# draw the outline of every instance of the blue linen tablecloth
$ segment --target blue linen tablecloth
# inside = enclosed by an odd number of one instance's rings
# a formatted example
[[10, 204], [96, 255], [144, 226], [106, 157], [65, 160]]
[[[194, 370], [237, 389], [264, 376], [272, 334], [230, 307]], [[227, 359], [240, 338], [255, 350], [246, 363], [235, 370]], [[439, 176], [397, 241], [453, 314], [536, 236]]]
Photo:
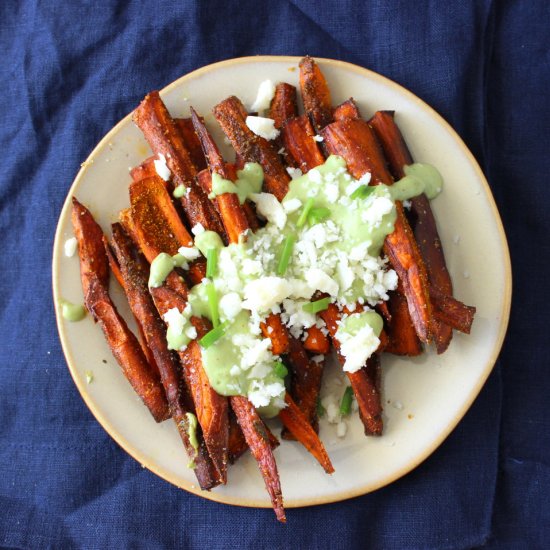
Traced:
[[[548, 190], [550, 122], [550, 9], [546, 1], [465, 1], [459, 2], [355, 1], [209, 2], [70, 2], [7, 0], [0, 3], [0, 88], [2, 92], [0, 134], [4, 166], [0, 186], [0, 223], [3, 251], [0, 284], [1, 369], [0, 374], [0, 546], [10, 548], [404, 548], [541, 548], [549, 546], [550, 443], [548, 329], [550, 322], [550, 266]], [[81, 164], [98, 140], [139, 102], [143, 95], [202, 65], [228, 58], [258, 54], [307, 54], [345, 60], [378, 71], [407, 87], [439, 111], [457, 130], [486, 172], [507, 230], [514, 270], [514, 300], [508, 336], [496, 368], [469, 413], [442, 446], [410, 475], [375, 493], [333, 505], [291, 510], [287, 526], [278, 525], [270, 510], [252, 510], [213, 503], [176, 489], [140, 466], [114, 443], [90, 414], [72, 382], [57, 338], [51, 294], [51, 251], [58, 214], [69, 187]]]

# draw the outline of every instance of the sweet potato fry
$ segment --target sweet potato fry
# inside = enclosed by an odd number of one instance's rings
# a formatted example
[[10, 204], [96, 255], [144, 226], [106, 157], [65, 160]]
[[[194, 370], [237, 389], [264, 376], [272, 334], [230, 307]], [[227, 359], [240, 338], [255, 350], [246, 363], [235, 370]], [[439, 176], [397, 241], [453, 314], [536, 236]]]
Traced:
[[436, 319], [454, 329], [469, 335], [476, 310], [474, 306], [467, 306], [462, 303], [451, 296], [443, 295], [439, 294], [436, 290], [431, 290], [434, 313]]
[[321, 130], [332, 121], [332, 109], [331, 94], [324, 76], [314, 60], [311, 57], [307, 56], [301, 60], [299, 65], [300, 73], [300, 86], [305, 109], [306, 112], [311, 119], [314, 127], [317, 132]]
[[[376, 380], [372, 379], [370, 373], [377, 370], [376, 364], [379, 360], [377, 354], [373, 354], [367, 362], [367, 365], [354, 373], [346, 372], [359, 407], [359, 411], [366, 435], [381, 435], [383, 429], [381, 397], [379, 388], [376, 384]], [[336, 333], [338, 329], [338, 322], [341, 318], [341, 314], [336, 305], [330, 304], [328, 308], [320, 314], [326, 324], [336, 350], [339, 350], [340, 345], [336, 337]], [[344, 365], [344, 358], [338, 353], [339, 361]]]
[[[291, 337], [288, 359], [288, 363], [290, 368], [290, 393], [298, 406], [307, 422], [308, 422], [316, 434], [318, 431], [318, 424], [317, 403], [320, 390], [323, 371], [323, 364], [314, 361], [309, 358], [300, 340]], [[307, 448], [307, 441], [300, 440]], [[285, 437], [285, 431], [282, 436]]]
[[[397, 217], [393, 233], [386, 237], [384, 251], [390, 262], [402, 282], [412, 322], [419, 339], [426, 344], [432, 341], [432, 322], [433, 318], [426, 269], [411, 229], [405, 217], [402, 205], [398, 200], [396, 204]], [[387, 169], [382, 152], [374, 134], [366, 122], [360, 119], [344, 119], [331, 124], [322, 131], [328, 152], [340, 155], [346, 160], [349, 172], [358, 179], [367, 172], [371, 172], [371, 184], [385, 183], [389, 185], [394, 181]]]
[[202, 190], [195, 184], [194, 180], [197, 170], [186, 147], [179, 128], [168, 112], [157, 91], [146, 96], [134, 113], [134, 121], [141, 130], [155, 155], [163, 155], [169, 168], [174, 186], [182, 185], [189, 190], [179, 199], [191, 226], [198, 224], [215, 226], [220, 235], [225, 236], [225, 231], [215, 210]]
[[289, 336], [287, 328], [282, 322], [280, 316], [275, 314], [270, 314], [265, 321], [260, 324], [263, 336], [271, 340], [272, 348], [271, 352], [275, 355], [280, 355], [288, 353], [289, 349]]
[[278, 520], [284, 523], [286, 519], [278, 471], [268, 435], [263, 422], [253, 406], [246, 397], [238, 396], [234, 396], [230, 398], [231, 407], [234, 411], [247, 443], [253, 455], [257, 462], [271, 500], [274, 511]]
[[287, 83], [282, 82], [277, 84], [275, 89], [275, 93], [270, 105], [268, 117], [275, 121], [275, 128], [281, 129], [287, 120], [298, 115], [297, 100], [297, 92], [295, 87]]
[[[208, 132], [202, 120], [192, 108], [192, 122], [206, 158], [210, 171], [203, 171], [198, 179], [199, 183], [208, 195], [211, 191], [211, 173], [216, 173], [226, 179], [230, 178], [229, 170], [226, 169], [225, 163], [214, 141]], [[229, 242], [238, 242], [240, 235], [249, 228], [247, 217], [241, 206], [237, 195], [233, 193], [225, 193], [216, 197], [215, 201], [227, 234]]]
[[[228, 406], [227, 398], [216, 393], [210, 385], [202, 364], [202, 358], [199, 345], [196, 340], [191, 342], [184, 351], [177, 351], [184, 369], [185, 378], [194, 402], [197, 418], [202, 430], [203, 436], [210, 455], [222, 483], [227, 482], [228, 442], [229, 433]], [[174, 307], [181, 311], [186, 307], [186, 300], [175, 291], [165, 286], [150, 289], [157, 308], [161, 316]], [[209, 325], [205, 320], [193, 317], [192, 322], [197, 330], [199, 338], [209, 331]]]
[[388, 302], [388, 307], [391, 317], [391, 322], [386, 322], [385, 327], [388, 337], [388, 344], [384, 350], [395, 355], [408, 356], [419, 356], [422, 352], [422, 346], [414, 328], [412, 324], [406, 298], [400, 285], [401, 289], [390, 293], [390, 298]]
[[168, 417], [168, 406], [162, 385], [148, 363], [136, 338], [116, 309], [108, 293], [108, 262], [103, 243], [103, 232], [87, 209], [73, 197], [72, 221], [78, 244], [82, 283], [86, 307], [102, 328], [109, 347], [131, 385], [147, 407], [157, 422], [164, 420]]
[[315, 132], [308, 117], [305, 115], [288, 119], [282, 130], [282, 141], [288, 158], [305, 173], [311, 169], [324, 163], [324, 157], [314, 139]]
[[325, 355], [329, 353], [330, 349], [330, 342], [327, 336], [325, 336], [321, 330], [315, 326], [308, 328], [306, 338], [304, 342], [304, 348], [310, 353], [318, 355], [318, 354]]
[[[452, 282], [447, 269], [443, 250], [438, 233], [436, 224], [429, 201], [425, 195], [412, 198], [410, 216], [414, 234], [425, 263], [431, 290], [435, 294], [452, 297]], [[405, 176], [404, 169], [406, 165], [412, 164], [413, 160], [405, 141], [394, 119], [394, 113], [390, 111], [379, 111], [368, 121], [381, 144], [389, 164], [390, 170], [396, 179]], [[447, 348], [452, 338], [452, 328], [441, 320], [441, 306], [434, 313], [434, 339], [436, 347], [438, 353], [443, 353]], [[464, 306], [465, 317], [463, 321], [465, 325], [471, 324], [468, 307]], [[450, 315], [450, 319], [456, 316], [457, 311], [456, 307]]]
[[197, 135], [191, 118], [176, 118], [175, 122], [183, 138], [184, 143], [191, 159], [198, 171], [205, 169], [208, 166], [203, 152], [202, 147]]
[[280, 411], [279, 416], [284, 425], [306, 448], [317, 460], [327, 474], [331, 474], [335, 471], [324, 446], [318, 436], [316, 432], [308, 422], [302, 411], [294, 402], [288, 392], [285, 396], [285, 401], [288, 406]]
[[287, 193], [290, 178], [283, 166], [277, 153], [277, 149], [268, 141], [252, 132], [246, 124], [247, 112], [240, 100], [233, 95], [214, 107], [213, 113], [237, 153], [247, 162], [258, 162], [264, 170], [264, 191], [274, 194], [280, 202]]
[[361, 118], [359, 110], [357, 105], [354, 99], [350, 98], [335, 108], [333, 114], [333, 118], [335, 121], [344, 119], [349, 118]]
[[[123, 281], [122, 285], [124, 289], [133, 313], [142, 329], [147, 345], [159, 370], [171, 414], [174, 420], [189, 457], [194, 465], [194, 469], [201, 488], [209, 489], [218, 484], [218, 475], [208, 454], [195, 449], [191, 443], [189, 437], [188, 412], [195, 413], [195, 408], [191, 406], [186, 387], [182, 384], [178, 366], [167, 346], [164, 324], [158, 314], [147, 286], [147, 267], [136, 253], [129, 238], [124, 232], [120, 224], [112, 224], [112, 246], [117, 259]], [[197, 436], [199, 442], [202, 437]]]

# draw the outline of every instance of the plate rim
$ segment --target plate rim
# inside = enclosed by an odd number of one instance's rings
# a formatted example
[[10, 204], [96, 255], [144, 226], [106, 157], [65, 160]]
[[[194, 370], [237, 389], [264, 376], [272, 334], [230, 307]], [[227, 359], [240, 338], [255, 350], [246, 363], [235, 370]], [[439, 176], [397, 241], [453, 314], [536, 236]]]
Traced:
[[[485, 190], [500, 241], [504, 265], [504, 287], [499, 329], [492, 351], [481, 374], [465, 399], [460, 409], [433, 441], [420, 453], [405, 465], [381, 479], [336, 494], [294, 499], [285, 504], [286, 509], [326, 504], [343, 501], [369, 493], [391, 484], [416, 468], [437, 450], [464, 417], [485, 384], [497, 361], [507, 332], [511, 307], [512, 285], [512, 274], [510, 253], [503, 224], [490, 187], [475, 157], [455, 130], [437, 111], [409, 90], [386, 76], [355, 64], [339, 60], [313, 56], [320, 65], [339, 67], [376, 80], [400, 93], [425, 112], [447, 131], [462, 150]], [[62, 221], [67, 215], [74, 192], [86, 174], [87, 168], [109, 143], [112, 136], [118, 133], [121, 127], [131, 121], [133, 110], [108, 131], [93, 149], [81, 166], [67, 193], [57, 223], [52, 252], [52, 288], [58, 333], [69, 372], [84, 402], [94, 417], [108, 434], [122, 449], [144, 467], [167, 482], [190, 493], [212, 501], [236, 506], [262, 508], [272, 508], [268, 500], [259, 500], [252, 498], [235, 497], [214, 491], [202, 491], [194, 482], [176, 482], [167, 471], [142, 456], [124, 436], [116, 431], [97, 407], [76, 374], [76, 364], [69, 350], [68, 337], [57, 305], [60, 295], [59, 282], [60, 272], [58, 259], [63, 247]], [[286, 63], [297, 64], [303, 56], [258, 55], [233, 58], [206, 65], [181, 76], [160, 90], [161, 95], [184, 83], [223, 67], [254, 63]]]

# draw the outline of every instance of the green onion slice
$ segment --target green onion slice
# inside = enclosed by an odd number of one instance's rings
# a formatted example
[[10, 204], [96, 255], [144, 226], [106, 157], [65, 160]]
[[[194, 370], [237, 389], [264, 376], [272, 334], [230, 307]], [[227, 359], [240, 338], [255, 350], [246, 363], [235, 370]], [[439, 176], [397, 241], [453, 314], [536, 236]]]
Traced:
[[312, 198], [308, 198], [298, 219], [296, 224], [298, 228], [301, 228], [306, 222], [308, 218], [308, 215], [314, 203], [314, 199]]
[[349, 415], [351, 411], [351, 407], [353, 396], [353, 392], [352, 388], [348, 386], [345, 391], [342, 398], [340, 406], [340, 413], [344, 416]]
[[375, 190], [375, 186], [360, 185], [351, 195], [350, 198], [352, 199], [361, 198], [363, 199], [367, 197]]
[[329, 208], [323, 207], [316, 208], [311, 208], [309, 212], [308, 219], [309, 224], [314, 225], [321, 222], [325, 220], [329, 217], [331, 212]]
[[213, 278], [217, 274], [218, 262], [218, 250], [215, 248], [209, 248], [207, 251], [207, 261], [206, 276], [209, 278]]
[[206, 286], [206, 292], [210, 311], [212, 323], [215, 329], [220, 325], [219, 311], [218, 304], [218, 297], [217, 292], [213, 283], [208, 283]]
[[302, 309], [307, 312], [314, 314], [326, 310], [331, 302], [331, 298], [327, 297], [316, 301], [307, 303], [302, 306]]
[[294, 235], [288, 235], [285, 240], [282, 251], [277, 268], [277, 273], [279, 276], [283, 276], [287, 269], [292, 253], [296, 238]]
[[284, 379], [288, 373], [288, 369], [286, 367], [281, 361], [278, 361], [274, 363], [274, 371], [275, 375], [279, 377]]
[[209, 348], [225, 334], [229, 321], [224, 321], [226, 322], [220, 324], [216, 327], [211, 330], [202, 337], [199, 341], [200, 346], [205, 349]]

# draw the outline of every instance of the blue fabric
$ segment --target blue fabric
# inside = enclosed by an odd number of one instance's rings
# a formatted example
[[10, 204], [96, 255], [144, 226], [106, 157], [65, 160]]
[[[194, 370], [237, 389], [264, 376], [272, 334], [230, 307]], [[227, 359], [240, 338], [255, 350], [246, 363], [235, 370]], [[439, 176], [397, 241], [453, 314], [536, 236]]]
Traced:
[[[550, 509], [546, 503], [550, 482], [550, 417], [546, 411], [550, 386], [547, 334], [550, 323], [550, 265], [548, 192], [550, 121], [550, 58], [549, 9], [546, 0], [431, 2], [390, 1], [354, 2], [301, 1], [261, 2], [71, 2], [8, 0], [0, 2], [0, 141], [4, 165], [0, 186], [0, 228], [3, 248], [0, 287], [1, 366], [0, 377], [0, 545], [9, 548], [367, 548], [546, 548], [550, 534]], [[217, 504], [177, 490], [137, 464], [111, 440], [85, 407], [68, 373], [56, 332], [51, 293], [51, 249], [57, 219], [71, 181], [95, 143], [149, 91], [161, 87], [189, 71], [215, 61], [249, 54], [306, 54], [346, 60], [373, 69], [403, 84], [438, 110], [455, 127], [486, 170], [508, 234], [514, 270], [514, 299], [509, 332], [497, 367], [466, 417], [442, 446], [412, 474], [375, 493], [341, 503], [289, 511], [288, 526], [277, 525], [271, 511], [243, 509]]]

